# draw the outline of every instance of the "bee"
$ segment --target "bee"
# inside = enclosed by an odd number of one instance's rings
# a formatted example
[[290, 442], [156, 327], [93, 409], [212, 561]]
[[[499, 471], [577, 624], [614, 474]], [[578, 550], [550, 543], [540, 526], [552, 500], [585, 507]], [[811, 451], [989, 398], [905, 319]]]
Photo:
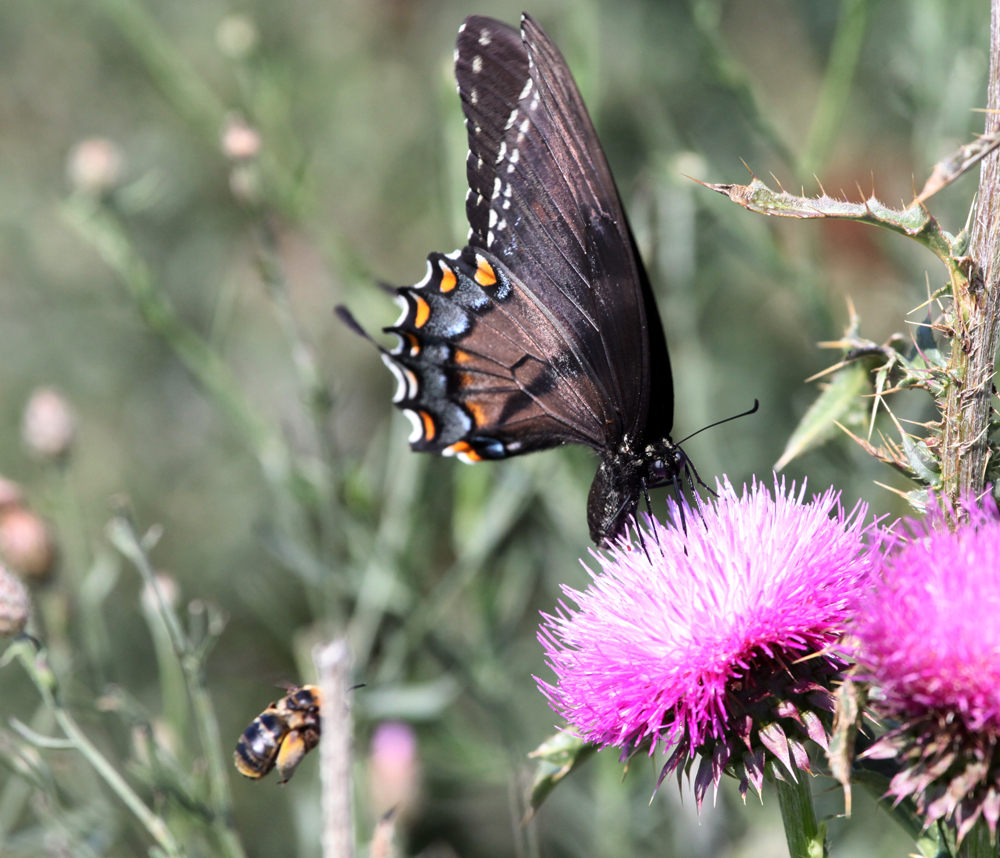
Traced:
[[281, 777], [280, 783], [286, 783], [307, 753], [317, 746], [320, 737], [322, 694], [317, 686], [308, 685], [300, 687], [292, 687], [286, 696], [271, 704], [257, 716], [240, 737], [234, 755], [235, 766], [240, 773], [249, 779], [260, 780], [276, 767]]

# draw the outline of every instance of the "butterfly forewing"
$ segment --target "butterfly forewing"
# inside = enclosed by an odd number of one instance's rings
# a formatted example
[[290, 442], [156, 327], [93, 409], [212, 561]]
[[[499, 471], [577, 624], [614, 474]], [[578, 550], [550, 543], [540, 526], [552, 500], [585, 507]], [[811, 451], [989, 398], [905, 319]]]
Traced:
[[[620, 200], [593, 126], [562, 56], [541, 29], [525, 15], [520, 46], [513, 41], [514, 31], [488, 18], [470, 17], [459, 37], [456, 70], [469, 132], [470, 211], [474, 242], [482, 242], [485, 222], [485, 246], [506, 264], [551, 312], [568, 335], [563, 349], [572, 352], [601, 390], [606, 445], [630, 432], [634, 437], [646, 420], [649, 359], [645, 338], [635, 334], [646, 322], [637, 266]], [[608, 254], [620, 255], [620, 279], [605, 289], [594, 288], [593, 265], [587, 251], [595, 242], [598, 231]], [[485, 105], [501, 104], [507, 113], [500, 119], [486, 117]], [[525, 68], [510, 60], [516, 45], [529, 60]], [[510, 97], [517, 85], [511, 85], [519, 68], [523, 75], [516, 100]], [[486, 193], [490, 195], [488, 219], [483, 216]], [[499, 127], [503, 135], [498, 146], [494, 135]]]

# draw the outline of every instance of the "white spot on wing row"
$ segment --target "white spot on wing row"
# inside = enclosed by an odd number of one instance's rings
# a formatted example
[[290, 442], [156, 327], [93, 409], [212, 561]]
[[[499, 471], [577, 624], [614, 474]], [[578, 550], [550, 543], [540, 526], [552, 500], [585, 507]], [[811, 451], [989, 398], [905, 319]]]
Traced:
[[496, 163], [500, 163], [504, 158], [506, 154], [506, 143], [502, 140], [500, 147], [496, 160]]
[[510, 129], [516, 120], [519, 111], [516, 107], [511, 114], [504, 127], [504, 132]]
[[[394, 327], [398, 327], [405, 321], [408, 316], [410, 311], [409, 304], [402, 295], [398, 295], [393, 299], [402, 310], [401, 314], [394, 324]], [[413, 288], [420, 288], [428, 282], [430, 275], [430, 271], [428, 271], [428, 276], [419, 284]], [[428, 269], [430, 269], [430, 265], [428, 261]]]
[[424, 436], [423, 421], [417, 413], [409, 409], [403, 409], [403, 412], [413, 425], [413, 429], [408, 438], [408, 442], [412, 444], [421, 440]]
[[[418, 289], [424, 288], [429, 282], [433, 272], [430, 261], [428, 258], [426, 272], [422, 280], [412, 286], [411, 288]], [[405, 309], [408, 305], [404, 298], [400, 295], [395, 298], [396, 302]], [[396, 323], [398, 326], [399, 322]]]
[[483, 63], [482, 57], [480, 55], [476, 55], [472, 61], [472, 70], [474, 74], [478, 74], [482, 71]]
[[532, 81], [529, 76], [518, 98], [519, 102], [524, 100], [527, 96], [531, 90], [532, 86]]
[[481, 29], [478, 41], [481, 46], [485, 47], [491, 44], [492, 39], [490, 34], [487, 29]]
[[417, 379], [411, 371], [401, 366], [388, 355], [383, 353], [381, 357], [386, 366], [391, 370], [397, 381], [397, 388], [393, 397], [393, 402], [397, 403], [412, 398], [416, 394], [418, 387]]

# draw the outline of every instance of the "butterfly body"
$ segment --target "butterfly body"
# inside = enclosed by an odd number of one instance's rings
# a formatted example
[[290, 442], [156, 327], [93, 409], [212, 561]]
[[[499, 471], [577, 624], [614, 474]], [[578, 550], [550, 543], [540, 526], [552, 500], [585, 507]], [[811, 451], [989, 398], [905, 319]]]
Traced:
[[[469, 462], [503, 458], [574, 442], [592, 447], [602, 459], [587, 504], [592, 539], [602, 545], [624, 533], [642, 491], [676, 480], [686, 460], [671, 440], [673, 389], [666, 342], [649, 282], [598, 138], [564, 59], [542, 29], [525, 14], [520, 32], [492, 19], [472, 15], [461, 28], [456, 51], [456, 75], [469, 135], [467, 215], [471, 229], [466, 247], [451, 254], [431, 253], [423, 281], [394, 291], [403, 315], [385, 331], [398, 336], [396, 349], [380, 351], [399, 382], [394, 400], [413, 423], [412, 449], [455, 456]], [[361, 331], [345, 310], [340, 312], [347, 322]]]

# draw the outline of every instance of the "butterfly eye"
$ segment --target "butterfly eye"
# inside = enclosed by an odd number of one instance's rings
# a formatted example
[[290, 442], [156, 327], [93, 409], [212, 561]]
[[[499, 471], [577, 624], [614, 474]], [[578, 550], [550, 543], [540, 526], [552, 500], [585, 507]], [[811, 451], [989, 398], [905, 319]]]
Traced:
[[661, 458], [656, 458], [650, 461], [648, 468], [651, 480], [656, 483], [662, 482], [668, 478], [668, 470], [665, 461]]

